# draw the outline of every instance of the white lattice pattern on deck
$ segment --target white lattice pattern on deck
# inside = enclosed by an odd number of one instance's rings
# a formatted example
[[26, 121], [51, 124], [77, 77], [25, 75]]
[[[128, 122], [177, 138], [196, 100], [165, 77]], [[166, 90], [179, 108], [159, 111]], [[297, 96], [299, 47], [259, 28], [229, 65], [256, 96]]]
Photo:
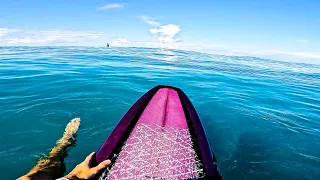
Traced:
[[144, 124], [140, 124], [135, 127], [126, 143], [123, 147], [115, 164], [104, 172], [100, 178], [100, 180], [109, 179], [109, 180], [118, 179], [183, 179], [198, 178], [203, 175], [203, 171], [201, 163], [199, 161], [193, 148], [191, 138], [188, 129], [169, 128], [165, 127], [153, 126]]

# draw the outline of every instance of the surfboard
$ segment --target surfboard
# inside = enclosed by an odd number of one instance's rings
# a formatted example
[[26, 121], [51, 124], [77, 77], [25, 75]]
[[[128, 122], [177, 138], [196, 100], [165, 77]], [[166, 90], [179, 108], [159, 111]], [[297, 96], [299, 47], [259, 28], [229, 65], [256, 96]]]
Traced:
[[216, 179], [222, 179], [217, 169], [216, 159], [209, 145], [204, 129], [197, 113], [190, 100], [182, 90], [176, 87], [159, 85], [150, 90], [137, 100], [122, 118], [96, 153], [93, 164], [97, 164], [107, 159], [111, 159], [112, 163], [107, 169], [102, 172], [99, 179], [199, 179], [203, 178]]

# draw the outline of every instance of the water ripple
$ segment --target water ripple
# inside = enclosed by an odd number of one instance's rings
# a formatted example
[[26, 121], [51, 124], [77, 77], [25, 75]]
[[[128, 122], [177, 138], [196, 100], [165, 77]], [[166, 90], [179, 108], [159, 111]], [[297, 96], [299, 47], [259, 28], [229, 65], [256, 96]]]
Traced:
[[[1, 159], [0, 172], [4, 179], [15, 179], [19, 174], [6, 174], [7, 170], [14, 172], [17, 166], [26, 170], [33, 165], [40, 153], [45, 153], [63, 133], [65, 125], [74, 117], [80, 117], [82, 121], [78, 136], [77, 146], [71, 150], [67, 162], [67, 168], [70, 169], [74, 162], [79, 162], [87, 154], [96, 150], [112, 130], [125, 112], [142, 94], [154, 86], [160, 84], [174, 85], [183, 89], [190, 98], [198, 111], [208, 135], [209, 140], [218, 160], [221, 173], [225, 179], [320, 179], [320, 157], [320, 65], [283, 62], [251, 57], [216, 55], [169, 49], [77, 47], [0, 47], [0, 155]], [[19, 160], [19, 165], [14, 161]]]

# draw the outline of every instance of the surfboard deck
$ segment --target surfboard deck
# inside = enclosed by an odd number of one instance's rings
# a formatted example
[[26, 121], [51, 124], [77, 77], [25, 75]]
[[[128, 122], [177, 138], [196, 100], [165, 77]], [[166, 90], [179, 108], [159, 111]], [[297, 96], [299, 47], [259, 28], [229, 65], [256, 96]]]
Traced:
[[111, 159], [113, 164], [101, 174], [100, 179], [197, 179], [201, 178], [222, 179], [217, 169], [216, 160], [212, 152], [200, 120], [196, 111], [190, 100], [181, 89], [170, 86], [164, 86], [160, 85], [153, 88], [143, 95], [128, 111], [122, 118], [106, 140], [101, 146], [97, 152], [93, 164], [97, 164], [107, 159]]

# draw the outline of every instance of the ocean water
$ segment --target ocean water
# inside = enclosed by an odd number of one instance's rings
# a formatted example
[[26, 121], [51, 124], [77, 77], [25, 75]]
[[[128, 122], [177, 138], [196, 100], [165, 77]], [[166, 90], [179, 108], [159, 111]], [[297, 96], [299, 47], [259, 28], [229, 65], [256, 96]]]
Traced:
[[218, 161], [219, 169], [224, 179], [230, 180], [237, 179], [320, 179], [320, 65], [290, 63], [249, 57], [226, 56], [165, 49], [131, 48], [58, 47], [0, 47], [0, 169], [1, 179], [13, 179], [27, 172], [36, 162], [39, 156], [48, 152], [62, 135], [66, 124], [73, 118], [80, 117], [82, 121], [77, 138], [77, 145], [73, 148], [66, 159], [67, 172], [79, 163], [92, 151], [96, 151], [124, 114], [136, 100], [148, 90], [159, 84], [173, 85], [182, 89], [192, 101], [202, 121], [212, 148]]

